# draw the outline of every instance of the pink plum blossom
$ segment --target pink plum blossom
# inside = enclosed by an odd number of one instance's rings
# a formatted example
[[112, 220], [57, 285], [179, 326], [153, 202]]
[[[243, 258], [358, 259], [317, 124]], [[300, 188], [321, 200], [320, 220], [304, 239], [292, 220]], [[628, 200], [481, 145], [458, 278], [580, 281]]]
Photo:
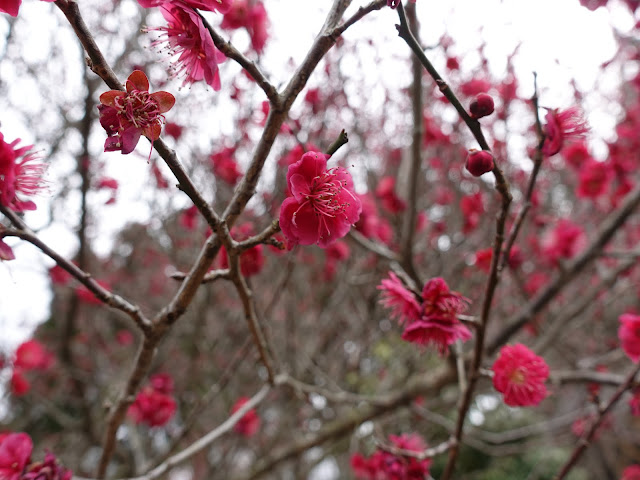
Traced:
[[289, 166], [287, 176], [287, 182], [291, 196], [285, 199], [280, 210], [280, 226], [290, 248], [297, 244], [306, 245], [316, 244], [325, 247], [346, 235], [353, 224], [358, 221], [361, 211], [361, 202], [353, 192], [353, 181], [348, 171], [341, 167], [327, 168], [328, 155], [317, 152], [306, 152], [299, 161]]

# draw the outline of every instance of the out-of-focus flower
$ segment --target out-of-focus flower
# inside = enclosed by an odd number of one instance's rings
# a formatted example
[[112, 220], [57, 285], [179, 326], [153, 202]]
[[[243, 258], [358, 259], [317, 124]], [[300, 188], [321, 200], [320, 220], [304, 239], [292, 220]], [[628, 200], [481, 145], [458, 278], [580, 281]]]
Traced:
[[640, 480], [640, 465], [634, 464], [636, 465], [631, 465], [627, 467], [623, 470], [621, 479], [619, 480]]
[[544, 359], [536, 354], [523, 344], [503, 346], [498, 357], [492, 368], [494, 372], [493, 383], [495, 389], [503, 394], [504, 402], [510, 406], [531, 406], [538, 405], [547, 395], [545, 382], [549, 375], [549, 368]]
[[[427, 478], [432, 459], [419, 460], [413, 457], [398, 456], [378, 448], [370, 457], [366, 458], [357, 452], [351, 458], [351, 467], [356, 477], [361, 480], [418, 480]], [[420, 452], [426, 449], [426, 445], [423, 439], [417, 434], [403, 434], [399, 436], [390, 435], [389, 440], [392, 445], [399, 449], [414, 452]]]
[[[206, 11], [217, 11], [224, 14], [228, 12], [232, 6], [234, 0], [178, 0], [189, 8], [198, 9]], [[161, 6], [167, 3], [177, 3], [177, 0], [138, 0], [138, 2], [142, 7], [147, 8]]]
[[54, 360], [53, 355], [45, 349], [45, 347], [38, 341], [34, 339], [23, 342], [17, 349], [15, 355], [14, 366], [24, 370], [35, 370], [33, 369], [46, 370], [51, 366]]
[[640, 360], [640, 315], [636, 315], [631, 313], [624, 313], [619, 318], [620, 325], [618, 331], [618, 335], [622, 348], [626, 354], [634, 363], [638, 363]]
[[166, 122], [164, 130], [165, 130], [165, 134], [172, 137], [177, 140], [181, 137], [184, 129], [185, 128], [173, 122]]
[[466, 310], [469, 300], [457, 292], [450, 291], [448, 286], [444, 280], [438, 277], [427, 281], [423, 288], [421, 299], [417, 298], [415, 294], [408, 290], [394, 273], [390, 272], [388, 279], [384, 279], [378, 287], [382, 292], [381, 304], [391, 310], [391, 315], [401, 324], [407, 324], [402, 338], [407, 341], [421, 345], [434, 344], [441, 354], [445, 354], [447, 347], [459, 339], [466, 342], [471, 336], [471, 332], [458, 320], [457, 315]]
[[[264, 265], [263, 245], [259, 244], [242, 252], [239, 259], [241, 272], [246, 278], [260, 273]], [[249, 222], [233, 228], [231, 233], [238, 242], [246, 239], [253, 235], [253, 227]], [[217, 258], [220, 258], [220, 268], [224, 269], [229, 268], [228, 257], [226, 249], [223, 245]]]
[[[246, 437], [250, 437], [256, 434], [259, 429], [261, 421], [255, 409], [249, 409], [243, 416], [234, 426], [234, 431]], [[245, 404], [250, 400], [246, 397], [241, 397], [236, 401], [231, 410], [231, 414], [233, 414], [239, 410]]]
[[234, 0], [232, 6], [225, 14], [220, 27], [227, 29], [234, 29], [245, 28], [249, 34], [252, 46], [256, 52], [261, 53], [265, 45], [268, 38], [268, 19], [266, 10], [262, 1]]
[[31, 152], [33, 145], [17, 147], [21, 139], [17, 139], [10, 143], [4, 142], [4, 136], [0, 132], [0, 204], [17, 212], [37, 209], [34, 201], [22, 200], [17, 195], [33, 196], [43, 189], [42, 175], [46, 169], [46, 165], [38, 161], [38, 156]]
[[460, 206], [464, 221], [463, 226], [463, 233], [469, 233], [477, 228], [480, 222], [481, 217], [484, 212], [484, 205], [481, 191], [477, 193], [463, 197], [460, 202]]
[[586, 236], [583, 229], [578, 225], [567, 219], [561, 219], [556, 226], [556, 227], [546, 233], [543, 237], [541, 243], [542, 252], [546, 260], [550, 263], [555, 263], [561, 259], [568, 259], [572, 258], [580, 252], [586, 245]]
[[35, 462], [29, 465], [26, 471], [22, 476], [20, 480], [71, 480], [72, 476], [72, 471], [65, 468], [59, 464], [55, 456], [51, 452], [46, 452], [44, 461], [40, 462]]
[[0, 237], [0, 260], [7, 261], [14, 260], [15, 258], [13, 251], [9, 245], [7, 245]]
[[211, 155], [210, 158], [215, 175], [229, 185], [234, 186], [242, 176], [242, 175], [234, 158], [236, 148], [232, 147], [226, 147], [221, 150]]
[[103, 93], [100, 97], [101, 104], [98, 108], [100, 112], [100, 122], [107, 133], [108, 137], [105, 142], [104, 151], [119, 151], [123, 154], [131, 153], [135, 148], [142, 134], [146, 136], [153, 142], [159, 138], [164, 120], [163, 114], [170, 110], [176, 102], [173, 95], [167, 92], [161, 91], [149, 94], [149, 82], [145, 74], [139, 70], [135, 70], [128, 78], [126, 84], [126, 91], [113, 90]]
[[390, 176], [384, 176], [378, 183], [375, 193], [380, 200], [384, 209], [393, 214], [399, 213], [405, 210], [407, 206], [405, 201], [398, 196], [395, 192], [395, 185], [396, 181], [394, 177]]
[[[0, 0], [0, 12], [6, 13], [13, 17], [17, 17], [22, 0]], [[47, 2], [53, 2], [56, 0], [40, 0]]]
[[350, 174], [346, 169], [339, 167], [327, 169], [327, 160], [330, 156], [317, 152], [306, 152], [299, 161], [289, 166], [287, 174], [287, 182], [291, 196], [285, 199], [280, 210], [280, 226], [290, 249], [297, 244], [308, 245], [316, 243], [324, 248], [347, 234], [353, 224], [358, 221], [361, 211], [361, 202], [353, 192], [353, 182]]
[[589, 129], [587, 124], [580, 109], [574, 106], [565, 110], [553, 109], [549, 110], [545, 117], [547, 123], [544, 127], [545, 138], [542, 149], [542, 153], [547, 156], [551, 156], [560, 152], [566, 143], [582, 139], [588, 133]]
[[[161, 426], [165, 425], [174, 415], [177, 407], [176, 403], [173, 397], [168, 394], [158, 390], [152, 385], [146, 387], [138, 393], [135, 400], [129, 408], [128, 413], [137, 424], [144, 423], [152, 427]], [[163, 388], [167, 386], [166, 382], [155, 381]]]
[[0, 440], [0, 479], [5, 480], [21, 480], [26, 466], [29, 462], [33, 447], [32, 439], [25, 433], [11, 433]]
[[579, 185], [577, 191], [578, 197], [585, 198], [596, 198], [605, 193], [614, 174], [609, 164], [605, 162], [600, 162], [590, 159], [582, 165], [579, 170]]
[[173, 54], [178, 56], [175, 71], [176, 76], [184, 75], [183, 85], [192, 84], [198, 81], [203, 80], [215, 90], [220, 90], [221, 86], [218, 65], [227, 58], [216, 48], [210, 35], [198, 13], [182, 1], [178, 0], [168, 3], [163, 3], [160, 8], [161, 12], [167, 23], [165, 27], [148, 28], [147, 31], [158, 31], [163, 33], [160, 38], [152, 42], [152, 46], [159, 46], [167, 41]]
[[22, 370], [18, 368], [14, 368], [12, 372], [12, 376], [10, 381], [11, 389], [12, 393], [16, 396], [21, 396], [25, 394], [30, 390], [31, 386], [28, 380], [24, 376]]

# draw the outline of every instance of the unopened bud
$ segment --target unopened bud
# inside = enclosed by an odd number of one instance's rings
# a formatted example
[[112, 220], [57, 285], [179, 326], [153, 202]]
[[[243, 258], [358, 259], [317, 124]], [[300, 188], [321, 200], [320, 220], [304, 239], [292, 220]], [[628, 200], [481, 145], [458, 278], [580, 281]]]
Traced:
[[485, 93], [481, 93], [476, 96], [474, 101], [470, 105], [471, 118], [478, 119], [489, 115], [494, 112], [494, 102], [491, 96]]
[[465, 166], [468, 172], [474, 176], [478, 177], [492, 170], [494, 166], [493, 157], [490, 151], [484, 150], [479, 151], [479, 150], [472, 149], [468, 153]]

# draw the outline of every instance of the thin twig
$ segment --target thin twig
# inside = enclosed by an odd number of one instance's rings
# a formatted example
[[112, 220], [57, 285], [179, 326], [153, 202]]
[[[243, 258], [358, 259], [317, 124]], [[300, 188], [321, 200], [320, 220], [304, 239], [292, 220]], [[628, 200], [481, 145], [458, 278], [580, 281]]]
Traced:
[[605, 417], [605, 416], [620, 399], [624, 393], [629, 389], [634, 382], [635, 378], [640, 371], [640, 365], [637, 365], [627, 376], [623, 384], [619, 387], [606, 404], [598, 408], [597, 416], [591, 425], [589, 429], [581, 438], [567, 461], [553, 480], [562, 480], [570, 472], [589, 445], [595, 434]]
[[[126, 300], [118, 295], [111, 293], [91, 277], [91, 275], [60, 255], [41, 240], [20, 221], [19, 224], [27, 230], [9, 229], [5, 229], [0, 232], [0, 238], [8, 236], [19, 238], [35, 246], [81, 283], [100, 300], [111, 307], [127, 314], [143, 332], [148, 332], [152, 325], [150, 320], [145, 317], [138, 306], [130, 303]], [[16, 216], [5, 207], [0, 205], [0, 211], [13, 221]]]
[[213, 28], [202, 14], [196, 10], [202, 20], [205, 27], [207, 28], [216, 47], [226, 56], [237, 62], [256, 82], [258, 86], [262, 89], [272, 105], [276, 106], [280, 104], [280, 98], [277, 89], [269, 81], [256, 64], [248, 59], [232, 45], [230, 41], [225, 41]]

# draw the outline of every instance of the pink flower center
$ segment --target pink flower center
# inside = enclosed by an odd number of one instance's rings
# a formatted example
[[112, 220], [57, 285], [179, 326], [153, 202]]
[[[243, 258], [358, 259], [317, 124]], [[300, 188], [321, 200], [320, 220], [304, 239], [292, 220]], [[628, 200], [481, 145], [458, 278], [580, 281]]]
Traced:
[[520, 367], [518, 367], [511, 373], [509, 377], [512, 383], [514, 384], [521, 385], [525, 383], [526, 377], [524, 370]]
[[132, 124], [137, 128], [143, 130], [156, 124], [162, 124], [164, 121], [164, 117], [160, 112], [157, 102], [150, 96], [149, 92], [135, 89], [121, 97], [116, 97], [114, 101], [119, 115], [123, 116]]
[[341, 182], [336, 177], [336, 171], [339, 168], [333, 168], [313, 178], [308, 193], [304, 194], [305, 200], [294, 214], [294, 219], [299, 210], [308, 204], [310, 204], [316, 216], [319, 216], [319, 229], [330, 235], [330, 230], [327, 224], [327, 219], [331, 218], [335, 218], [341, 215], [346, 216], [345, 211], [350, 206], [350, 202], [345, 202], [343, 198], [338, 195], [344, 190], [352, 198], [354, 198], [352, 193], [348, 190], [346, 181]]

